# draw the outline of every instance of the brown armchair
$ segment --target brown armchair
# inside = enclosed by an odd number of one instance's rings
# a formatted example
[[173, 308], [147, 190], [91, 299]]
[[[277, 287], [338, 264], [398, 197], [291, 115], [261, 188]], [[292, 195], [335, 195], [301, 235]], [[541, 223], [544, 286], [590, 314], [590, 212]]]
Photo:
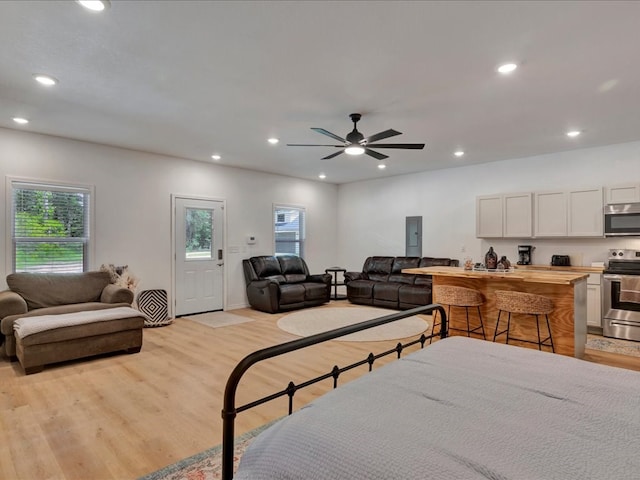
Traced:
[[320, 305], [330, 301], [332, 275], [324, 274], [311, 275], [305, 262], [302, 258], [294, 255], [282, 255], [280, 256], [258, 256], [243, 260], [243, 268], [245, 277], [248, 301], [252, 308], [269, 313], [273, 313]]

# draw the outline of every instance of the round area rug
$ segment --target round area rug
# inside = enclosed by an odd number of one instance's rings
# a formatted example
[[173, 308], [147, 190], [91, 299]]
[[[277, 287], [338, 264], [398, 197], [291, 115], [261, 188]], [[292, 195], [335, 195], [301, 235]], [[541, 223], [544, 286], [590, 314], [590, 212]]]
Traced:
[[[348, 307], [346, 308], [312, 308], [298, 311], [287, 315], [278, 320], [277, 324], [280, 329], [298, 336], [304, 337], [368, 320], [392, 314], [394, 310], [370, 307]], [[337, 341], [379, 341], [399, 339], [418, 335], [429, 328], [429, 322], [423, 318], [431, 318], [427, 315], [410, 317], [390, 323], [338, 338]]]

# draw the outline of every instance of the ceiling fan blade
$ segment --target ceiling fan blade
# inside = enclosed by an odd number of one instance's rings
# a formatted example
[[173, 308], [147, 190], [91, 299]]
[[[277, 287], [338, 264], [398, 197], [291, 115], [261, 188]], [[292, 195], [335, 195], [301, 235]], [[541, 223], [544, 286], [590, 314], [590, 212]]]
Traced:
[[424, 143], [420, 144], [415, 143], [415, 144], [406, 143], [404, 144], [376, 144], [368, 145], [369, 147], [376, 148], [386, 148], [407, 149], [423, 149], [425, 145]]
[[344, 149], [335, 153], [322, 158], [321, 160], [325, 160], [333, 158], [343, 153], [344, 151]]
[[329, 145], [311, 144], [285, 144], [288, 146], [304, 146], [323, 147], [331, 147], [344, 148], [344, 145]]
[[365, 139], [366, 143], [371, 143], [387, 138], [399, 135], [401, 135], [401, 132], [396, 131], [392, 129], [387, 130], [370, 136]]
[[379, 160], [384, 160], [382, 159], [390, 158], [388, 156], [372, 150], [368, 148], [365, 148], [365, 152], [366, 154], [375, 158]]
[[341, 142], [346, 143], [346, 139], [339, 137], [339, 136], [328, 131], [322, 128], [312, 127], [311, 128], [311, 129], [317, 132], [330, 137]]

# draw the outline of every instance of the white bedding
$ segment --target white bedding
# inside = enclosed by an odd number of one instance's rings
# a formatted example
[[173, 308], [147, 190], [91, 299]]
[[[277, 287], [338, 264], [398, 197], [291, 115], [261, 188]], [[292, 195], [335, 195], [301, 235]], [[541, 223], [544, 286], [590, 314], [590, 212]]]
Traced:
[[14, 332], [16, 337], [23, 338], [43, 331], [97, 322], [109, 321], [119, 319], [141, 316], [146, 316], [141, 312], [130, 307], [117, 307], [111, 308], [84, 311], [62, 314], [56, 314], [25, 317], [15, 320], [14, 325]]
[[256, 438], [242, 457], [235, 480], [286, 479], [477, 479], [640, 479], [640, 373], [599, 365], [568, 357], [462, 337], [453, 337], [438, 342], [338, 388], [269, 428]]

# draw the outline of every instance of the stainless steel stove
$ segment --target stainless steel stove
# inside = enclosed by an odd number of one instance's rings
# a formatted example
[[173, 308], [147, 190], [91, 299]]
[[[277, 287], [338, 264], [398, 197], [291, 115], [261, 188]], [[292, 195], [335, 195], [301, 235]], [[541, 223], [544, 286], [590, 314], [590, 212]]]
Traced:
[[640, 341], [640, 294], [634, 295], [629, 292], [640, 288], [640, 251], [636, 250], [614, 249], [609, 251], [608, 267], [604, 272], [603, 336], [631, 340]]

